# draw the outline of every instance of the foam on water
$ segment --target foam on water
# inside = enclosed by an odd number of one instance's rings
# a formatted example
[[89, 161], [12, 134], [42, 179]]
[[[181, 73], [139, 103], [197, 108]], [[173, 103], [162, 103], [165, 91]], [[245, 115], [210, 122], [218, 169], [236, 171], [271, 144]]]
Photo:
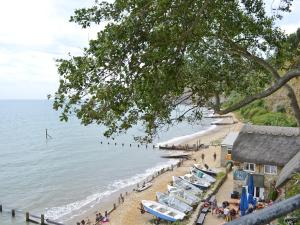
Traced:
[[[100, 200], [122, 189], [138, 183], [146, 179], [150, 176], [162, 169], [169, 167], [176, 164], [179, 161], [173, 159], [163, 163], [160, 163], [153, 167], [145, 170], [143, 173], [139, 173], [129, 178], [116, 180], [112, 183], [108, 185], [105, 191], [100, 193], [96, 193], [87, 197], [85, 199], [78, 201], [65, 205], [51, 208], [46, 210], [45, 217], [54, 220], [58, 220], [67, 215], [71, 218], [73, 218], [78, 215], [72, 213], [75, 211], [77, 211], [86, 206], [92, 207], [96, 204], [100, 202]], [[82, 214], [86, 211], [82, 210], [81, 209], [80, 214]]]

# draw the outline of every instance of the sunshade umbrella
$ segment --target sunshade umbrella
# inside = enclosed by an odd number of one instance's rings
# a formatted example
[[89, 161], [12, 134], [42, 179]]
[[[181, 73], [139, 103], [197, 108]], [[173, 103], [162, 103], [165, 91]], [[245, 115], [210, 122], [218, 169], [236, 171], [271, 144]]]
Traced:
[[249, 205], [248, 204], [247, 196], [245, 186], [244, 188], [243, 186], [242, 191], [240, 202], [240, 206], [241, 216], [244, 216], [246, 214], [246, 210], [247, 210]]
[[254, 194], [254, 182], [253, 175], [251, 174], [249, 174], [248, 189], [248, 203], [253, 205], [255, 208], [256, 202], [257, 201], [253, 198]]

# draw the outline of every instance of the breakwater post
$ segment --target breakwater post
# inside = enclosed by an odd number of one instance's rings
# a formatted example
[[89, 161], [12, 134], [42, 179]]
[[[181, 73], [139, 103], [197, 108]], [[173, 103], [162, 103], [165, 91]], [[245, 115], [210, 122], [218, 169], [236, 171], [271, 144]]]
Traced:
[[0, 212], [2, 212], [2, 205], [0, 205]]
[[15, 209], [12, 209], [11, 211], [12, 217], [15, 217]]

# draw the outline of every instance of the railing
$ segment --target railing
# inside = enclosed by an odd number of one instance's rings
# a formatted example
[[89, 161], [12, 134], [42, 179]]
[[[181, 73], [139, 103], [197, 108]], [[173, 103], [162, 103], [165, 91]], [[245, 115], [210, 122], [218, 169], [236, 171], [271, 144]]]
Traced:
[[298, 209], [300, 209], [300, 194], [285, 200], [278, 202], [273, 205], [266, 208], [247, 215], [235, 220], [225, 224], [226, 225], [260, 225], [267, 224], [271, 222], [276, 219], [286, 215]]

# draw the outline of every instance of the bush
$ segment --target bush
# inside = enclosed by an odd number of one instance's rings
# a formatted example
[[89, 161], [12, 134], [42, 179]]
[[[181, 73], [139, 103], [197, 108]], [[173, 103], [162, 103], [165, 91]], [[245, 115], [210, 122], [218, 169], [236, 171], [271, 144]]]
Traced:
[[268, 112], [265, 108], [259, 107], [255, 108], [254, 108], [249, 111], [248, 116], [249, 119], [252, 119], [253, 116], [257, 116], [262, 115], [268, 113]]
[[276, 110], [276, 112], [285, 113], [286, 113], [286, 111], [285, 106], [281, 105], [277, 105]]
[[252, 117], [252, 122], [255, 124], [260, 125], [279, 126], [296, 127], [297, 125], [297, 123], [295, 119], [286, 115], [286, 114], [275, 112], [271, 112], [264, 114], [260, 115], [256, 115]]

